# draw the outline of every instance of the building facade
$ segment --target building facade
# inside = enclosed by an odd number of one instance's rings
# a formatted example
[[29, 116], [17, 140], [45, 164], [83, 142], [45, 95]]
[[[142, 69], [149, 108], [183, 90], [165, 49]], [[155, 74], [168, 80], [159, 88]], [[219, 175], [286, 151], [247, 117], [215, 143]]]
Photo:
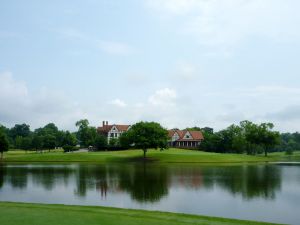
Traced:
[[174, 129], [168, 131], [168, 135], [169, 139], [168, 143], [170, 147], [180, 148], [193, 149], [198, 148], [201, 143], [204, 139], [203, 135], [201, 131], [196, 131], [182, 130]]
[[117, 138], [119, 138], [122, 134], [123, 133], [129, 130], [131, 126], [129, 125], [120, 125], [116, 124], [110, 125], [109, 126], [108, 121], [103, 121], [102, 126], [97, 128], [97, 132], [107, 137], [108, 142], [109, 144], [110, 139]]

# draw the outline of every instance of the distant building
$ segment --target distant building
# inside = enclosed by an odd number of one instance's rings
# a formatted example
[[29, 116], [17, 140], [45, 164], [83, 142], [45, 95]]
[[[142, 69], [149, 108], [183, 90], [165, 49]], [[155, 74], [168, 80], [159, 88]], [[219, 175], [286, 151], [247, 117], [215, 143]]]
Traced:
[[113, 138], [118, 138], [122, 135], [121, 134], [129, 130], [131, 126], [129, 125], [120, 125], [116, 124], [110, 125], [109, 126], [108, 121], [103, 121], [102, 126], [103, 127], [98, 127], [97, 130], [98, 133], [102, 134], [107, 137], [108, 141]]
[[191, 131], [185, 130], [173, 129], [168, 131], [168, 135], [169, 139], [168, 143], [170, 147], [185, 148], [190, 149], [197, 148], [204, 139], [203, 135], [201, 131]]

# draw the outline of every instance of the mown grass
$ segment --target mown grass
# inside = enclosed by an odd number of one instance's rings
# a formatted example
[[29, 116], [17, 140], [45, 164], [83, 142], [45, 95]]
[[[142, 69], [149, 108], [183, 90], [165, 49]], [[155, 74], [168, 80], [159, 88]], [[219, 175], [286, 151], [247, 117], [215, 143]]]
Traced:
[[[177, 149], [169, 149], [164, 151], [154, 150], [149, 150], [147, 154], [147, 159], [150, 161], [164, 163], [228, 163], [263, 162], [286, 161], [300, 161], [300, 152], [294, 152], [293, 156], [288, 156], [283, 153], [272, 153], [267, 157], [260, 155], [253, 156], [244, 154], [229, 154], [211, 153], [207, 152]], [[14, 151], [5, 152], [3, 161], [6, 162], [133, 162], [142, 160], [142, 150], [111, 151], [98, 152], [64, 153], [59, 150], [41, 153], [20, 151]]]
[[272, 224], [270, 223], [258, 222], [238, 220], [203, 216], [172, 213], [140, 210], [122, 209], [105, 207], [91, 206], [78, 206], [56, 205], [43, 204], [21, 203], [0, 202], [0, 219], [1, 225], [51, 225], [55, 224], [64, 225], [94, 225], [98, 224], [105, 225], [142, 225], [146, 224], [173, 225], [186, 225], [191, 224], [214, 225], [233, 225], [237, 224], [242, 225], [255, 225]]

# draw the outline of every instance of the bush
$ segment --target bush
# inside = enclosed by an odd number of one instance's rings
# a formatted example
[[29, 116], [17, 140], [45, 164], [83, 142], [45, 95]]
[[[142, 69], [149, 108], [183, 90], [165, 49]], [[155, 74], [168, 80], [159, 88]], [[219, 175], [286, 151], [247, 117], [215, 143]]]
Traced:
[[74, 151], [76, 147], [68, 145], [64, 145], [66, 146], [63, 146], [64, 153], [69, 152], [70, 152]]

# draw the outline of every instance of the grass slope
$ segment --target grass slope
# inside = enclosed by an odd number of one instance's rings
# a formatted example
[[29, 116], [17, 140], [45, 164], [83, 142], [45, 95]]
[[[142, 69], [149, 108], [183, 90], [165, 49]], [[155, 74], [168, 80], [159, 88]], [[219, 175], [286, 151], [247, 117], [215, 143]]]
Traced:
[[[175, 149], [169, 149], [164, 151], [154, 150], [149, 150], [147, 154], [147, 158], [152, 161], [155, 161], [163, 163], [232, 163], [255, 162], [289, 161], [300, 161], [300, 152], [296, 152], [291, 156], [287, 156], [283, 153], [273, 153], [266, 157], [262, 156], [264, 155], [251, 156], [244, 154], [227, 154], [213, 153], [198, 151]], [[127, 150], [125, 151], [108, 151], [102, 152], [64, 153], [61, 151], [57, 151], [41, 153], [30, 152], [26, 153], [23, 151], [10, 151], [4, 154], [4, 162], [127, 162], [132, 162], [140, 160], [142, 156], [142, 150]]]
[[1, 225], [51, 225], [55, 224], [64, 225], [87, 225], [85, 224], [94, 225], [98, 224], [105, 225], [134, 225], [153, 224], [166, 225], [170, 224], [175, 225], [201, 224], [206, 225], [233, 225], [237, 224], [242, 225], [248, 225], [271, 224], [269, 223], [257, 222], [237, 220], [213, 217], [201, 216], [182, 214], [151, 211], [122, 209], [104, 207], [92, 206], [77, 206], [55, 205], [42, 204], [22, 203], [16, 203], [0, 202], [0, 211]]

